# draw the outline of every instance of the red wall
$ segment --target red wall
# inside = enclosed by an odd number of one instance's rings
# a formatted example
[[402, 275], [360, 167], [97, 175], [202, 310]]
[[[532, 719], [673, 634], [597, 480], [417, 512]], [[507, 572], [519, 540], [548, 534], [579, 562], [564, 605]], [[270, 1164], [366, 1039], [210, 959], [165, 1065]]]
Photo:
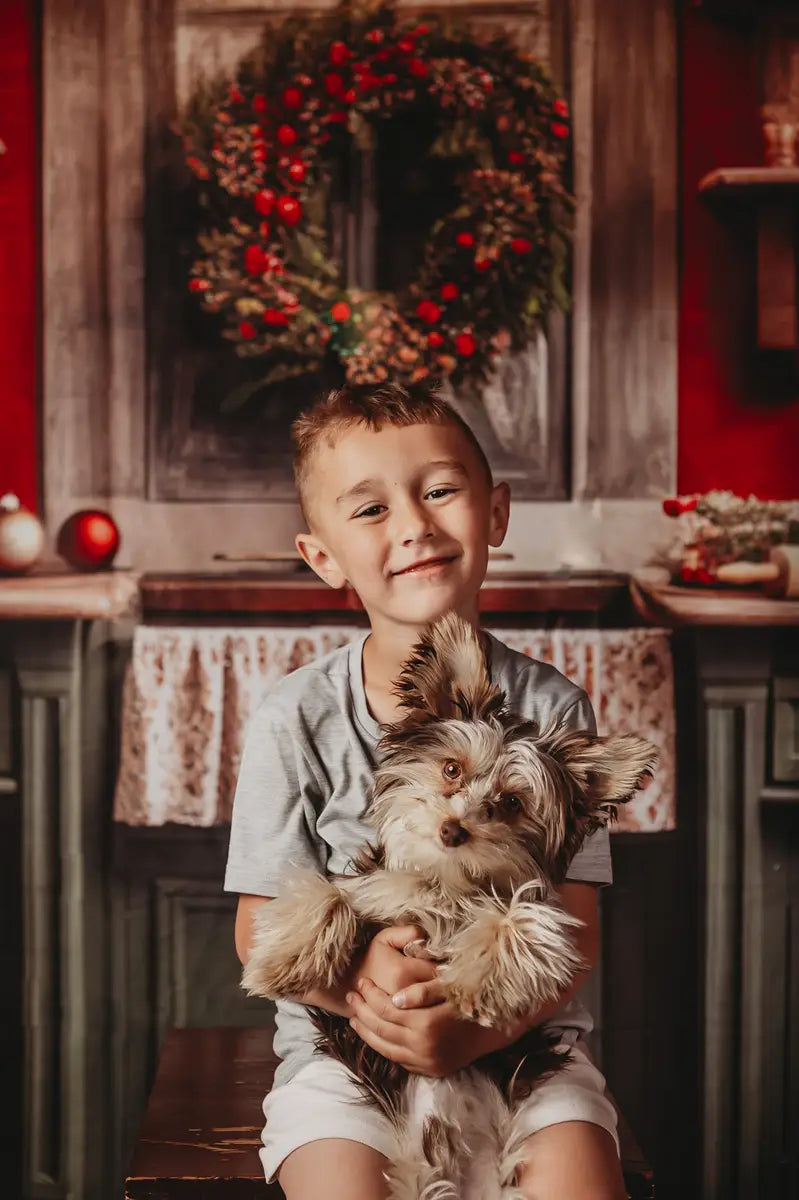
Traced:
[[[682, 277], [679, 344], [678, 490], [687, 493], [721, 487], [774, 499], [799, 497], [799, 384], [769, 374], [768, 361], [756, 362], [750, 349], [755, 335], [753, 227], [740, 211], [730, 210], [723, 217], [697, 198], [696, 185], [704, 174], [716, 167], [762, 164], [759, 73], [752, 35], [711, 20], [686, 3], [682, 31], [681, 164], [681, 263]], [[799, 370], [799, 357], [791, 367]]]
[[37, 273], [36, 251], [38, 231], [37, 198], [38, 151], [35, 76], [32, 29], [29, 5], [23, 0], [0, 0], [0, 134], [7, 150], [0, 157], [0, 493], [13, 490], [28, 507], [37, 507], [37, 320], [36, 311]]

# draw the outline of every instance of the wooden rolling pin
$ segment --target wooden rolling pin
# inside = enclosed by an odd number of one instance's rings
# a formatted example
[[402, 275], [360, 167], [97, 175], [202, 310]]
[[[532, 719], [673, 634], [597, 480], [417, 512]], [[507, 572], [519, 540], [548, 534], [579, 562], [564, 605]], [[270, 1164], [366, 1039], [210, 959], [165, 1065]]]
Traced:
[[769, 562], [758, 562], [739, 561], [720, 565], [717, 569], [717, 578], [723, 583], [746, 585], [762, 583], [768, 596], [776, 598], [795, 597], [799, 596], [799, 544], [785, 544], [771, 548]]

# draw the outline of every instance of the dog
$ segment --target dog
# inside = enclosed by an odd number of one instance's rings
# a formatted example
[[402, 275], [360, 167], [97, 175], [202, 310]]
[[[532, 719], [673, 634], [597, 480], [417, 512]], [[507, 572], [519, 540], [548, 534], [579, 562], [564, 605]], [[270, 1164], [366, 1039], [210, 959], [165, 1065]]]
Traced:
[[[434, 959], [446, 996], [460, 1014], [483, 1025], [507, 1029], [557, 998], [583, 964], [571, 938], [579, 922], [560, 907], [555, 890], [586, 836], [615, 818], [617, 809], [651, 778], [657, 754], [653, 745], [634, 735], [595, 736], [551, 723], [544, 728], [507, 711], [504, 694], [491, 681], [481, 635], [452, 612], [429, 627], [405, 663], [396, 686], [406, 715], [382, 736], [367, 817], [376, 839], [354, 862], [354, 873], [330, 878], [296, 869], [287, 877], [282, 894], [260, 910], [242, 983], [248, 994], [289, 999], [341, 982], [355, 955], [381, 927], [402, 922], [421, 925], [427, 938], [405, 950]], [[356, 1074], [365, 1096], [383, 1109], [397, 1130], [399, 1151], [388, 1172], [392, 1200], [511, 1200], [522, 1195], [514, 1183], [522, 1140], [514, 1126], [514, 1113], [533, 1087], [565, 1064], [569, 1055], [556, 1051], [541, 1028], [445, 1080], [412, 1074], [370, 1050], [343, 1018], [316, 1009], [319, 1048], [341, 1060]]]

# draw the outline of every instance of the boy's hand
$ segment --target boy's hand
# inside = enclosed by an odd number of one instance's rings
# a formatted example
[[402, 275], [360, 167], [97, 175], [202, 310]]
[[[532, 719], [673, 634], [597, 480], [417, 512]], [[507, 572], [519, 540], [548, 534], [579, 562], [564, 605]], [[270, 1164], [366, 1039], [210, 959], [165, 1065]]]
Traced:
[[408, 986], [404, 996], [405, 1002], [401, 1008], [396, 1002], [400, 997], [381, 988], [361, 970], [356, 992], [348, 994], [347, 1002], [353, 1013], [350, 1023], [357, 1034], [382, 1056], [398, 1063], [413, 1073], [437, 1077], [448, 1076], [465, 1067], [481, 1056], [515, 1041], [523, 1030], [510, 1034], [499, 1030], [486, 1028], [464, 1018], [444, 999], [442, 985], [435, 979]]
[[426, 937], [424, 931], [416, 925], [387, 927], [375, 935], [356, 964], [351, 974], [352, 983], [356, 985], [366, 977], [386, 993], [393, 994], [407, 988], [413, 988], [414, 992], [418, 986], [428, 984], [436, 979], [436, 964], [432, 961], [405, 956], [403, 949], [408, 943]]

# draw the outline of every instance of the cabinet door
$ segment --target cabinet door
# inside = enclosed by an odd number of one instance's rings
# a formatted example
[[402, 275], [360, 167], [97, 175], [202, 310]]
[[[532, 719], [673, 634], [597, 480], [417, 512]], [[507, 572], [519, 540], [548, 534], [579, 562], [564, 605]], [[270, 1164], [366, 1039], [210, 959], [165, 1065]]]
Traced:
[[246, 996], [239, 984], [241, 969], [234, 947], [234, 925], [237, 897], [222, 892], [217, 882], [174, 878], [156, 880], [157, 985], [156, 990], [158, 1041], [169, 1027], [252, 1026], [271, 1024], [275, 1007], [270, 1001]]

